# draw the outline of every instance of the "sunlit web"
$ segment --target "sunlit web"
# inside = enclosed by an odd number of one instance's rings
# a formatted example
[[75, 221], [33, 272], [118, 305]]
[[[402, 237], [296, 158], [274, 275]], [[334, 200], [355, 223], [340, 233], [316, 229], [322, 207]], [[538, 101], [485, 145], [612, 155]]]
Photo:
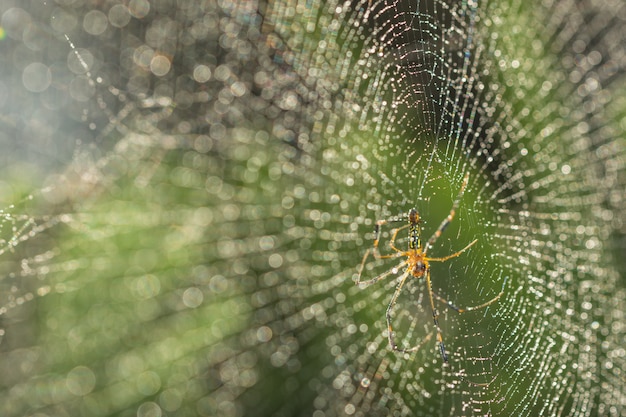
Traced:
[[[21, 151], [7, 160], [8, 172], [29, 172], [42, 161], [55, 160], [30, 179], [1, 189], [5, 202], [0, 222], [1, 298], [0, 415], [314, 415], [477, 415], [562, 416], [621, 415], [626, 401], [624, 377], [624, 284], [619, 275], [624, 226], [624, 100], [615, 92], [623, 91], [624, 37], [621, 5], [589, 2], [496, 3], [424, 1], [296, 2], [146, 2], [61, 5], [36, 1], [1, 5], [2, 26], [11, 66], [2, 82], [22, 111], [8, 110], [0, 122], [21, 135], [38, 156]], [[478, 239], [460, 258], [432, 267], [433, 289], [460, 307], [484, 303], [503, 290], [503, 297], [488, 308], [460, 315], [442, 305], [438, 311], [450, 363], [442, 363], [433, 335], [432, 316], [423, 281], [411, 280], [399, 298], [394, 318], [397, 339], [404, 347], [426, 342], [411, 355], [392, 352], [387, 342], [385, 312], [396, 283], [392, 276], [363, 290], [353, 285], [364, 252], [373, 245], [375, 221], [397, 219], [381, 235], [381, 251], [386, 251], [392, 228], [402, 226], [411, 207], [420, 211], [424, 241], [446, 217], [466, 174], [469, 179], [454, 220], [428, 253], [443, 257]], [[371, 261], [365, 270], [372, 277], [394, 265]], [[395, 243], [405, 249], [409, 234], [401, 234]]]

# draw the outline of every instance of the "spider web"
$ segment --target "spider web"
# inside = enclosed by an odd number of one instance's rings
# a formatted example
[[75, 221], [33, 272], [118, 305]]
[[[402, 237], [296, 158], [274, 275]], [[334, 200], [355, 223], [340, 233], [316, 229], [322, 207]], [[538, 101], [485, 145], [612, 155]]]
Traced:
[[[0, 85], [13, 100], [1, 102], [5, 155], [1, 172], [0, 265], [0, 415], [49, 415], [275, 415], [420, 415], [619, 416], [625, 408], [624, 247], [625, 127], [624, 73], [625, 9], [619, 2], [567, 1], [488, 3], [470, 1], [236, 2], [40, 2], [0, 3], [1, 40], [8, 52]], [[407, 355], [389, 349], [385, 312], [403, 269], [362, 290], [354, 285], [363, 254], [373, 245], [375, 221], [385, 219], [379, 249], [388, 254], [393, 229], [404, 225], [410, 208], [420, 211], [423, 244], [448, 215], [467, 172], [470, 180], [452, 222], [429, 250], [429, 256], [442, 257], [478, 242], [458, 257], [432, 266], [433, 291], [460, 308], [479, 305], [504, 292], [491, 306], [460, 315], [440, 303], [437, 308], [450, 363], [444, 365], [438, 352], [424, 280], [409, 278], [392, 314], [396, 338], [402, 347], [421, 346]], [[397, 266], [397, 260], [367, 262], [364, 274], [370, 279]], [[406, 249], [408, 235], [401, 231], [395, 244]]]

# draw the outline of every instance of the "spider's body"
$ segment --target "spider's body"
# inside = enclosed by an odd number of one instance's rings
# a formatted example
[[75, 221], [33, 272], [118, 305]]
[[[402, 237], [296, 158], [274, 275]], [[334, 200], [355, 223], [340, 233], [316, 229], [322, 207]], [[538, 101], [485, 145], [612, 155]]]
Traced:
[[410, 210], [408, 217], [409, 223], [409, 250], [417, 250], [421, 251], [420, 229], [419, 226], [420, 219], [419, 214], [415, 208]]
[[[438, 258], [426, 256], [428, 251], [447, 227], [452, 221], [468, 181], [469, 175], [465, 174], [462, 186], [449, 214], [422, 249], [421, 241], [420, 216], [415, 207], [408, 212], [408, 224], [394, 230], [389, 245], [395, 253], [387, 255], [380, 255], [378, 248], [381, 227], [389, 221], [384, 220], [378, 221], [375, 226], [375, 239], [373, 248], [368, 249], [363, 258], [356, 283], [367, 286], [396, 273], [403, 266], [404, 270], [386, 311], [389, 344], [393, 350], [404, 352], [411, 352], [416, 350], [431, 337], [426, 337], [421, 344], [407, 349], [399, 348], [395, 341], [391, 320], [392, 310], [403, 287], [409, 276], [416, 278], [425, 278], [440, 352], [444, 362], [449, 362], [438, 320], [438, 312], [435, 306], [434, 299], [442, 302], [457, 312], [462, 313], [486, 307], [496, 301], [503, 294], [503, 290], [494, 298], [480, 305], [462, 309], [457, 307], [435, 293], [432, 288], [429, 262], [444, 262], [461, 254], [477, 242], [476, 239], [459, 251], [444, 257]], [[372, 279], [365, 281], [361, 281], [361, 276], [368, 258], [371, 253], [376, 259], [403, 258], [405, 259], [398, 265]], [[395, 247], [395, 243], [398, 233], [408, 227], [408, 250], [403, 251]]]
[[413, 277], [417, 278], [421, 278], [429, 268], [428, 259], [422, 249], [420, 235], [420, 229], [419, 225], [420, 221], [420, 216], [416, 209], [412, 208], [409, 212], [408, 216], [409, 226], [409, 238], [408, 251], [404, 252], [402, 256], [407, 256], [406, 264], [408, 269]]

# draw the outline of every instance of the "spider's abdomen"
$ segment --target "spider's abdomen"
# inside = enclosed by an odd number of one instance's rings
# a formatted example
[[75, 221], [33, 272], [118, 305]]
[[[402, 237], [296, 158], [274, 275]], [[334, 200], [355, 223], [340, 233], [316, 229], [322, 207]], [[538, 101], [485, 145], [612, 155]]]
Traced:
[[409, 211], [408, 218], [410, 226], [409, 227], [409, 249], [412, 250], [421, 249], [420, 232], [419, 226], [420, 218], [419, 214], [415, 208], [414, 208]]

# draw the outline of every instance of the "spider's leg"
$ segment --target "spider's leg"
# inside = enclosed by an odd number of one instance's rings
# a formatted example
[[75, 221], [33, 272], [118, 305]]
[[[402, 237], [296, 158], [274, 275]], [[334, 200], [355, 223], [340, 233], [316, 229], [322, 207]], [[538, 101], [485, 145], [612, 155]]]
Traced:
[[375, 235], [373, 247], [369, 248], [364, 255], [360, 265], [356, 284], [364, 284], [368, 285], [381, 279], [392, 273], [393, 269], [371, 280], [361, 282], [361, 276], [364, 270], [368, 258], [371, 254], [376, 259], [383, 259], [396, 258], [404, 255], [404, 252], [396, 248], [393, 244], [396, 238], [397, 233], [406, 226], [395, 230], [392, 237], [390, 245], [396, 252], [396, 253], [385, 255], [381, 255], [378, 248], [379, 244], [381, 226], [387, 223], [385, 219], [380, 221], [376, 222], [374, 230]]
[[437, 340], [442, 358], [444, 362], [448, 362], [448, 358], [443, 340], [441, 329], [438, 320], [438, 312], [435, 306], [434, 299], [434, 294], [432, 288], [430, 273], [430, 267], [427, 267], [425, 272], [426, 282], [433, 318], [437, 334]]
[[386, 310], [386, 317], [388, 328], [388, 337], [389, 343], [392, 349], [397, 351], [399, 349], [394, 339], [393, 330], [391, 322], [391, 312], [396, 303], [398, 297], [410, 273], [410, 269], [407, 268], [399, 282], [393, 294], [389, 304]]
[[[378, 248], [379, 246], [380, 237], [382, 226], [388, 223], [388, 220], [381, 220], [376, 222], [374, 229], [374, 244], [372, 250], [373, 256], [377, 259], [382, 259], [394, 257], [397, 255], [381, 255]], [[397, 249], [394, 245], [396, 237], [399, 231], [407, 227], [409, 226], [407, 225], [394, 230], [392, 237], [389, 244], [391, 248], [398, 252], [402, 252], [401, 250]]]
[[[374, 247], [377, 253], [378, 251], [378, 247], [382, 226], [392, 221], [399, 221], [397, 220], [381, 220], [376, 222], [374, 231], [375, 235]], [[395, 247], [395, 241], [398, 234], [401, 230], [405, 229], [411, 225], [406, 225], [401, 227], [400, 227], [393, 230], [392, 236], [389, 242], [389, 246], [396, 252], [402, 252], [401, 250]]]
[[468, 182], [469, 176], [469, 171], [464, 177], [462, 185], [456, 198], [448, 215], [442, 222], [437, 230], [433, 234], [428, 241], [423, 251], [424, 256], [432, 246], [445, 230], [454, 218], [461, 199], [463, 195]]
[[433, 261], [438, 262], [443, 262], [456, 257], [458, 256], [468, 249], [476, 243], [478, 239], [476, 239], [459, 251], [450, 255], [440, 258], [429, 258], [431, 257], [426, 258], [429, 262]]
[[433, 291], [433, 297], [455, 311], [460, 314], [467, 312], [481, 309], [486, 307], [492, 304], [498, 300], [502, 296], [504, 292], [504, 288], [506, 284], [508, 277], [504, 279], [504, 281], [502, 289], [499, 294], [498, 294], [493, 298], [479, 305], [462, 308], [458, 307], [451, 302], [440, 296]]
[[404, 255], [404, 253], [400, 252], [388, 255], [381, 255], [378, 252], [377, 247], [369, 248], [365, 253], [359, 268], [359, 272], [357, 280], [357, 285], [360, 281], [360, 277], [365, 267], [367, 260], [371, 253], [375, 259], [383, 259], [396, 258]]
[[399, 231], [406, 229], [412, 225], [408, 224], [399, 228], [395, 229], [389, 242], [389, 246], [394, 250], [397, 252], [402, 252], [401, 250], [395, 247], [395, 241]]
[[440, 296], [435, 292], [433, 290], [433, 297], [438, 301], [439, 301], [444, 304], [448, 307], [460, 314], [465, 312], [466, 310], [467, 309], [460, 308], [455, 305], [451, 302], [444, 298]]
[[401, 352], [406, 353], [417, 351], [421, 346], [429, 340], [432, 335], [431, 333], [426, 337], [417, 345], [413, 347], [409, 348], [399, 348], [395, 340], [394, 333], [391, 321], [391, 314], [394, 307], [400, 294], [406, 280], [410, 275], [410, 270], [411, 269], [407, 268], [399, 282], [388, 306], [386, 312], [386, 317], [388, 329], [388, 338], [390, 346], [392, 350]]
[[[369, 280], [361, 281], [361, 277], [367, 256], [367, 252], [360, 269], [359, 274], [357, 278], [356, 285], [360, 285], [363, 287], [368, 286], [382, 279], [386, 278], [391, 275], [396, 274], [401, 267], [408, 262], [405, 260], [401, 261], [396, 267], [392, 268], [385, 272]], [[401, 254], [397, 256], [395, 255], [387, 255], [384, 257], [391, 258], [401, 256]]]

